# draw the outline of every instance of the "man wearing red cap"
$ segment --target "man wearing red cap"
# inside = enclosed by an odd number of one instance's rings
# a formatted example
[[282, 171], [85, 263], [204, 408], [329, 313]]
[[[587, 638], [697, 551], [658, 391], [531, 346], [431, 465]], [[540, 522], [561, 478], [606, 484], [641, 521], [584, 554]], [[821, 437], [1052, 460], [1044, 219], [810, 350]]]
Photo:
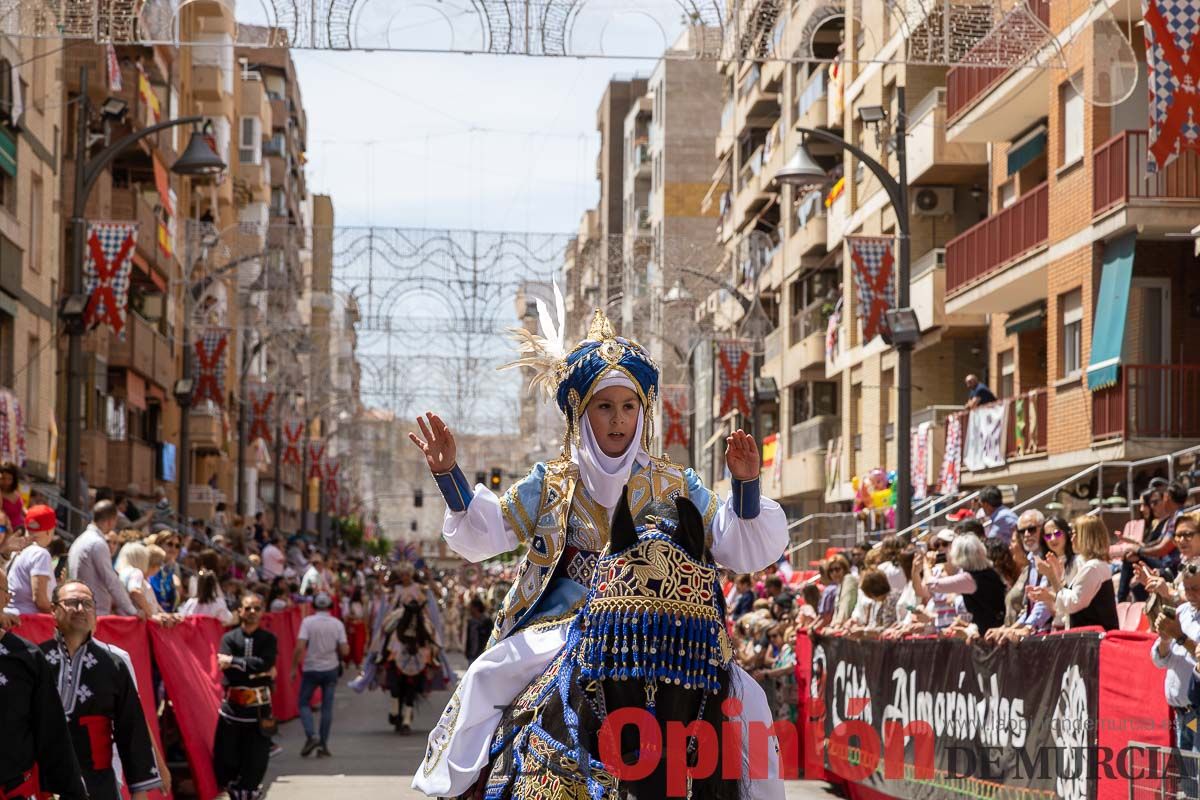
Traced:
[[10, 613], [25, 614], [50, 613], [53, 608], [51, 599], [56, 583], [51, 556], [48, 549], [56, 531], [57, 521], [54, 510], [45, 505], [35, 505], [26, 511], [25, 522], [26, 533], [33, 541], [14, 558], [9, 570], [9, 587], [12, 597], [9, 607], [5, 610]]

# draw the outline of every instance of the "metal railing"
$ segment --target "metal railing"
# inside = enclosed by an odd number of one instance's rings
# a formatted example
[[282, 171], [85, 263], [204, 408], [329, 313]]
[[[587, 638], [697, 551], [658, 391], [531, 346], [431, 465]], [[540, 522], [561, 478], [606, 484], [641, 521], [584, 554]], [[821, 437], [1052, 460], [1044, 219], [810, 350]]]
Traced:
[[1200, 772], [1200, 754], [1193, 752], [1183, 752], [1177, 747], [1167, 747], [1130, 740], [1122, 751], [1122, 758], [1129, 765], [1136, 764], [1138, 768], [1121, 771], [1126, 774], [1129, 800], [1173, 800], [1198, 797], [1197, 776]]

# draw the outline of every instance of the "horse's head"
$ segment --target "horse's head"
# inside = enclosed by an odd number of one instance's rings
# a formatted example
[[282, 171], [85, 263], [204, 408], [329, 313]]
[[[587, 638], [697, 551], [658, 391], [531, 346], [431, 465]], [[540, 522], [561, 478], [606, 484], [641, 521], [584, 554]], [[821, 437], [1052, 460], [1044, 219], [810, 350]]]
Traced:
[[[599, 684], [604, 713], [609, 714], [621, 708], [644, 708], [654, 715], [663, 731], [668, 722], [692, 723], [702, 718], [719, 730], [723, 718], [720, 705], [728, 695], [732, 649], [724, 624], [724, 603], [717, 569], [705, 549], [705, 527], [701, 514], [686, 497], [675, 500], [679, 521], [659, 520], [650, 528], [636, 529], [624, 496], [613, 515], [609, 550], [598, 561], [588, 602], [577, 621], [579, 679], [584, 686]], [[643, 747], [633, 726], [623, 728], [620, 749], [628, 757]], [[636, 795], [650, 797], [655, 782], [661, 783], [664, 773], [660, 767]], [[704, 795], [710, 797], [736, 797], [736, 783]]]

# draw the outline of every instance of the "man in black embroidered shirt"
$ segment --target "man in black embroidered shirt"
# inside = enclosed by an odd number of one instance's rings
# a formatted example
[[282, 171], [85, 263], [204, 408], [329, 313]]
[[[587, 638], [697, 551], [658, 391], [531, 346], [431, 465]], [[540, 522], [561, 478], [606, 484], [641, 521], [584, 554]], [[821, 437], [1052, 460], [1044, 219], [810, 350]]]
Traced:
[[277, 640], [273, 634], [259, 627], [264, 607], [263, 597], [249, 592], [242, 596], [239, 610], [241, 625], [225, 634], [221, 642], [218, 658], [223, 674], [225, 697], [220, 709], [213, 749], [214, 771], [219, 787], [228, 791], [231, 800], [258, 800], [262, 795], [261, 785], [267, 769], [271, 744], [270, 734], [263, 722], [271, 723], [271, 690], [276, 672]]
[[[86, 792], [51, 670], [41, 650], [35, 645], [13, 634], [0, 630], [0, 729], [5, 746], [0, 747], [0, 800], [14, 800], [35, 797], [40, 791], [58, 794], [63, 800], [85, 800]], [[0, 608], [10, 601], [5, 573], [0, 569]]]
[[112, 648], [93, 639], [96, 623], [95, 602], [90, 588], [81, 581], [68, 581], [56, 587], [53, 596], [56, 636], [40, 645], [56, 679], [59, 696], [89, 797], [93, 800], [119, 800], [120, 794], [112, 762], [113, 743], [119, 754], [126, 784], [133, 800], [146, 800], [148, 791], [163, 786], [145, 716], [139, 700], [135, 679], [123, 659]]

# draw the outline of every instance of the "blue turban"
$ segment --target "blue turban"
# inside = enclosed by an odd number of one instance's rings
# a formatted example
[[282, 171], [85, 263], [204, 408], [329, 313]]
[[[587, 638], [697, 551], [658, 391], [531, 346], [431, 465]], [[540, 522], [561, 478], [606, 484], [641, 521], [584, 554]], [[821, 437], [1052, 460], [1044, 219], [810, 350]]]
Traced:
[[601, 311], [597, 311], [588, 337], [567, 356], [565, 375], [559, 384], [556, 401], [561, 411], [571, 420], [573, 411], [580, 414], [588, 403], [595, 388], [603, 377], [613, 371], [623, 372], [637, 388], [643, 407], [649, 410], [659, 393], [659, 369], [644, 348], [635, 342], [614, 335], [610, 324]]

